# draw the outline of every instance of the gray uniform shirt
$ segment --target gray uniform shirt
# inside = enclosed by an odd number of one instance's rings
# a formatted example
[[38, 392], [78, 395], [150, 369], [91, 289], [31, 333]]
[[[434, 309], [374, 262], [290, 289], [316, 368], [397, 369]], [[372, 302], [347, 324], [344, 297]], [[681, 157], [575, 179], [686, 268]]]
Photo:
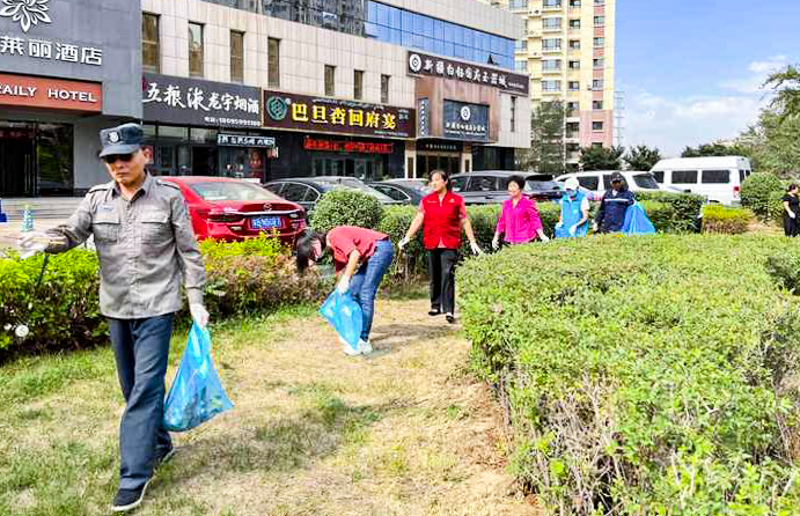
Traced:
[[100, 265], [100, 309], [104, 316], [122, 319], [136, 319], [157, 316], [178, 311], [182, 307], [181, 284], [183, 278], [189, 303], [202, 303], [205, 278], [204, 264], [193, 231], [183, 195], [178, 186], [153, 177], [148, 174], [142, 187], [131, 200], [124, 199], [115, 181], [93, 187], [87, 194], [76, 211], [65, 224], [47, 232], [53, 239], [46, 252], [54, 253], [66, 251], [84, 242], [92, 234], [94, 238]]

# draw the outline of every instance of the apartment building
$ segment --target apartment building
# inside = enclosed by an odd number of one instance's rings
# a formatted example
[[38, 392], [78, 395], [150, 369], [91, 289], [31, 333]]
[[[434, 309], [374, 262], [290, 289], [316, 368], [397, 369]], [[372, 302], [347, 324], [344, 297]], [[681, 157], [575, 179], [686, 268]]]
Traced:
[[514, 42], [524, 35], [524, 22], [509, 12], [492, 8], [473, 0], [142, 0], [143, 119], [154, 158], [153, 169], [160, 174], [204, 174], [271, 179], [294, 176], [344, 175], [373, 180], [395, 177], [423, 177], [436, 167], [454, 173], [513, 165], [514, 148], [528, 147], [530, 106], [527, 77], [514, 73]]
[[509, 10], [526, 22], [526, 35], [515, 43], [516, 72], [530, 75], [531, 100], [534, 107], [542, 102], [561, 101], [567, 107], [566, 131], [567, 163], [578, 163], [579, 147], [598, 146], [611, 146], [613, 141], [615, 28], [615, 0], [484, 0], [494, 6]]

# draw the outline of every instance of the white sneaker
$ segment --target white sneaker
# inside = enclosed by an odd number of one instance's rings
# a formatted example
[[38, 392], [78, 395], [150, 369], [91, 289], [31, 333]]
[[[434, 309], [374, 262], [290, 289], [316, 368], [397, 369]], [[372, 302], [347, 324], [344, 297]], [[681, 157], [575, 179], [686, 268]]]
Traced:
[[342, 344], [344, 353], [351, 356], [355, 356], [361, 354], [360, 344], [358, 348], [353, 348], [346, 340], [339, 336], [338, 339], [341, 344]]
[[368, 340], [366, 341], [359, 339], [358, 346], [358, 351], [363, 354], [368, 354], [373, 352], [373, 349], [371, 345]]

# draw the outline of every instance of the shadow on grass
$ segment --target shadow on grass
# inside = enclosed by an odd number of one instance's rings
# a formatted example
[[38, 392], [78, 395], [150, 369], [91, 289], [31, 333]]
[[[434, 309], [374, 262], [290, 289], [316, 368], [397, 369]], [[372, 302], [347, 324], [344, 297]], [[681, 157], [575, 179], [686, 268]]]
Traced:
[[380, 356], [407, 346], [419, 343], [424, 343], [458, 333], [458, 327], [448, 324], [442, 316], [435, 319], [442, 322], [435, 326], [419, 324], [393, 324], [373, 327], [370, 341], [376, 351], [371, 355]]

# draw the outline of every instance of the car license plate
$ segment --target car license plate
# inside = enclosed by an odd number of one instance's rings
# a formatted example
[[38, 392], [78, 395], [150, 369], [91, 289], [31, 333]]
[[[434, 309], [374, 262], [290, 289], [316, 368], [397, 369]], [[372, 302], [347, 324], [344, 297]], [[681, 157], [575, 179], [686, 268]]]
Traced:
[[281, 218], [277, 216], [270, 217], [259, 217], [251, 219], [251, 227], [254, 229], [271, 229], [280, 228], [282, 224]]

